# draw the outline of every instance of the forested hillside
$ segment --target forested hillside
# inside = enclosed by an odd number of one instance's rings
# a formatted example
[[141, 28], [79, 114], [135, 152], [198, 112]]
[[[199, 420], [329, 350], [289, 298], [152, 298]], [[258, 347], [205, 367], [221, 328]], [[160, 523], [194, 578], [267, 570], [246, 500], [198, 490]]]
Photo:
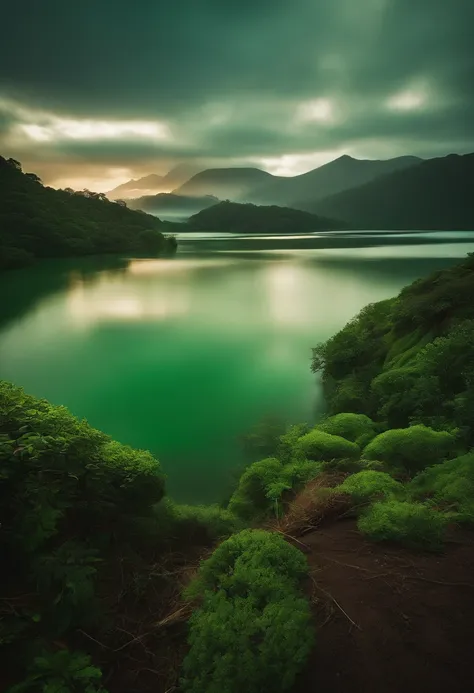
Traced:
[[35, 259], [106, 253], [143, 253], [155, 255], [164, 252], [174, 252], [176, 245], [174, 239], [169, 239], [162, 234], [163, 226], [159, 219], [138, 211], [129, 210], [124, 203], [111, 202], [102, 194], [88, 191], [58, 190], [43, 186], [39, 178], [34, 174], [22, 172], [20, 162], [0, 157], [0, 269], [13, 268], [29, 264]]
[[380, 176], [372, 181], [312, 203], [307, 204], [302, 208], [315, 213], [339, 218], [350, 224], [352, 228], [368, 229], [455, 230], [474, 230], [474, 200], [472, 192], [474, 177], [474, 154], [458, 155], [451, 154], [445, 157], [427, 160], [403, 170]]
[[212, 206], [192, 216], [188, 221], [188, 225], [194, 230], [240, 233], [270, 234], [307, 233], [320, 230], [328, 230], [346, 228], [345, 224], [332, 219], [317, 216], [303, 211], [277, 206], [259, 206], [251, 204], [242, 204], [226, 201]]

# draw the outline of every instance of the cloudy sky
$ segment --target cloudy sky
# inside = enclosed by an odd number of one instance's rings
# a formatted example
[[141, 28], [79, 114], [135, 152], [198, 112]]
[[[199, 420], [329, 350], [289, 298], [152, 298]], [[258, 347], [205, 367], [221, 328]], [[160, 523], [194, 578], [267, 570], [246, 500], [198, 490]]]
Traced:
[[387, 158], [408, 153], [426, 157], [474, 151], [474, 52], [472, 48], [474, 0], [167, 0], [80, 0], [8, 0], [2, 12], [0, 51], [0, 154], [16, 158], [50, 185], [107, 190], [126, 180], [152, 172], [163, 173], [176, 162], [191, 161], [213, 166], [255, 165], [283, 176], [303, 172], [345, 153], [364, 158]]

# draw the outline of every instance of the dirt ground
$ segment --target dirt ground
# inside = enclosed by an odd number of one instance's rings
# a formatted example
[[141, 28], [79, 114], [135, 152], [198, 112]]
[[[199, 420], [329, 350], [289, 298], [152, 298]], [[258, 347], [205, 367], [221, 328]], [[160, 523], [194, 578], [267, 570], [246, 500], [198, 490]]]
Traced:
[[453, 534], [443, 554], [421, 554], [402, 549], [367, 543], [357, 531], [355, 521], [338, 521], [300, 538], [307, 556], [311, 567], [311, 582], [309, 587], [317, 631], [317, 644], [306, 668], [294, 689], [294, 693], [412, 693], [471, 693], [474, 689], [474, 533]]

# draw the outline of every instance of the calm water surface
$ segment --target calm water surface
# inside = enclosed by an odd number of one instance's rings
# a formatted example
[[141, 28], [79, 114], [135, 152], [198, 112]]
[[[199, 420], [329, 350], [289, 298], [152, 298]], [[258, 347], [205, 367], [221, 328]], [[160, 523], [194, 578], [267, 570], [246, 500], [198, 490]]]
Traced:
[[25, 387], [28, 392], [68, 406], [74, 413], [123, 442], [153, 451], [167, 472], [169, 493], [181, 501], [206, 502], [219, 500], [227, 490], [234, 470], [243, 460], [239, 437], [265, 416], [276, 415], [289, 422], [314, 421], [324, 410], [319, 381], [310, 371], [311, 347], [335, 333], [367, 303], [390, 297], [414, 279], [451, 264], [474, 250], [474, 233], [388, 234], [358, 233], [289, 237], [246, 237], [194, 234], [181, 238], [178, 256], [160, 260], [94, 259], [44, 263], [30, 269], [7, 273], [0, 277], [0, 377]]

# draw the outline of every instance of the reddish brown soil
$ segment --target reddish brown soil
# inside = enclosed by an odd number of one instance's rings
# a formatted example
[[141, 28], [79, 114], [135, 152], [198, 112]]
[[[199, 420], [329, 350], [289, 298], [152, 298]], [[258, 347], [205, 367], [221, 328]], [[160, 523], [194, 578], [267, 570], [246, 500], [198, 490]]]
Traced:
[[366, 542], [357, 531], [354, 521], [340, 521], [300, 538], [308, 548], [307, 553], [312, 575], [310, 588], [317, 629], [317, 643], [307, 667], [295, 686], [294, 693], [412, 693], [468, 693], [474, 690], [473, 662], [474, 658], [474, 533], [454, 534], [443, 554], [419, 554], [398, 548], [391, 548]]

